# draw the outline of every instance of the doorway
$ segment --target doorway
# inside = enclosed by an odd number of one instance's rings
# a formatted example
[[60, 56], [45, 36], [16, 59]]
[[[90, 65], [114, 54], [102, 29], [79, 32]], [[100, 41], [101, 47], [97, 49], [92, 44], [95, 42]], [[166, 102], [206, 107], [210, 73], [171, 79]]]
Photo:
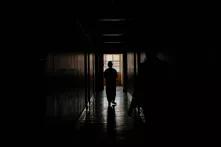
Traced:
[[[104, 64], [103, 69], [104, 72], [108, 67], [108, 61], [112, 61], [113, 65], [113, 68], [116, 69], [117, 73], [117, 77], [116, 82], [117, 86], [122, 86], [123, 84], [123, 54], [105, 54], [104, 53], [103, 58], [104, 63], [103, 61]], [[104, 85], [106, 85], [105, 82], [104, 80]]]

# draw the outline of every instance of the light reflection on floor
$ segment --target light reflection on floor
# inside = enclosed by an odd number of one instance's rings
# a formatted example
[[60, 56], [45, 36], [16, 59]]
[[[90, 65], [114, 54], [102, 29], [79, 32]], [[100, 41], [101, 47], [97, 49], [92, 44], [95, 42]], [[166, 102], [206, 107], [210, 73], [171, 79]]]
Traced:
[[[105, 91], [104, 91], [100, 93], [94, 98], [90, 107], [87, 113], [83, 114], [86, 116], [82, 117], [81, 116], [80, 125], [80, 131], [84, 129], [86, 133], [87, 131], [87, 135], [83, 134], [84, 138], [92, 138], [88, 140], [93, 140], [93, 142], [100, 144], [106, 143], [110, 144], [115, 143], [121, 143], [136, 142], [136, 140], [131, 140], [130, 137], [131, 137], [138, 132], [140, 132], [135, 127], [135, 121], [136, 121], [133, 117], [129, 117], [127, 114], [131, 98], [128, 94], [123, 92], [123, 88], [118, 86], [116, 94], [116, 101], [117, 105], [115, 106], [108, 107], [108, 104], [106, 95]], [[94, 131], [96, 132], [89, 132], [89, 130]], [[139, 143], [141, 138], [138, 137]], [[90, 136], [92, 137], [88, 137], [88, 135]]]

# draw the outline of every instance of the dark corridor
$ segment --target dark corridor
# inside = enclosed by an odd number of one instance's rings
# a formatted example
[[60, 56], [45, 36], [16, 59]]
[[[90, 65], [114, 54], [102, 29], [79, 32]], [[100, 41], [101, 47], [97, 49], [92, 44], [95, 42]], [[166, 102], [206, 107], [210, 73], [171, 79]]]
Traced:
[[[220, 79], [219, 69], [220, 65], [217, 39], [212, 32], [216, 32], [217, 19], [206, 15], [200, 16], [190, 9], [191, 14], [184, 13], [187, 9], [159, 6], [154, 7], [148, 2], [130, 2], [102, 0], [88, 1], [83, 0], [63, 9], [57, 9], [53, 7], [46, 7], [37, 19], [39, 27], [38, 35], [41, 40], [39, 50], [39, 90], [40, 98], [35, 100], [37, 116], [34, 115], [37, 130], [34, 138], [41, 144], [54, 145], [59, 144], [64, 145], [68, 144], [75, 145], [93, 145], [102, 144], [113, 145], [142, 144], [146, 145], [155, 144], [171, 144], [197, 142], [208, 142], [214, 129], [212, 124], [216, 122], [218, 105], [218, 86]], [[103, 59], [105, 54], [121, 54], [121, 73], [116, 95], [116, 106], [108, 106], [105, 90], [104, 67], [107, 67], [107, 61]], [[128, 113], [133, 101], [135, 105], [131, 114]], [[89, 12], [81, 13], [78, 9]], [[211, 11], [211, 16], [216, 13]], [[194, 14], [197, 15], [197, 22]]]
[[[144, 52], [131, 52], [123, 53], [123, 61], [124, 74], [123, 86], [117, 88], [116, 101], [118, 105], [109, 107], [107, 101], [104, 84], [103, 69], [103, 59], [103, 55], [95, 53], [52, 53], [48, 54], [47, 59], [45, 75], [46, 92], [41, 96], [44, 100], [43, 110], [42, 129], [41, 141], [49, 144], [70, 144], [74, 145], [79, 144], [100, 144], [114, 145], [127, 144], [144, 144], [148, 145], [156, 141], [168, 143], [174, 140], [181, 141], [187, 139], [192, 141], [192, 137], [197, 134], [207, 130], [201, 128], [204, 123], [199, 122], [201, 118], [207, 116], [207, 111], [202, 107], [207, 103], [208, 107], [211, 105], [207, 99], [202, 98], [202, 95], [210, 97], [216, 93], [211, 87], [215, 87], [213, 77], [208, 77], [209, 73], [198, 73], [199, 75], [195, 75], [198, 70], [191, 74], [185, 71], [185, 77], [181, 77], [184, 71], [180, 72], [174, 63], [168, 63], [166, 67], [166, 72], [160, 73], [151, 76], [151, 79], [145, 78], [149, 76], [150, 70], [141, 80], [137, 82], [137, 78], [142, 71], [143, 66], [142, 64], [146, 56]], [[143, 88], [145, 92], [145, 102], [153, 111], [153, 118], [151, 118], [151, 126], [146, 126], [148, 117], [145, 117], [143, 107], [137, 107], [133, 110], [132, 115], [128, 114], [135, 92]], [[147, 101], [151, 97], [155, 98], [151, 102]], [[149, 80], [145, 85], [142, 81]], [[184, 137], [186, 132], [190, 137]], [[155, 70], [155, 67], [151, 67], [151, 70]], [[210, 84], [210, 88], [204, 84]], [[204, 74], [204, 79], [201, 78]], [[158, 67], [157, 63], [155, 66]], [[200, 68], [199, 64], [197, 67]]]

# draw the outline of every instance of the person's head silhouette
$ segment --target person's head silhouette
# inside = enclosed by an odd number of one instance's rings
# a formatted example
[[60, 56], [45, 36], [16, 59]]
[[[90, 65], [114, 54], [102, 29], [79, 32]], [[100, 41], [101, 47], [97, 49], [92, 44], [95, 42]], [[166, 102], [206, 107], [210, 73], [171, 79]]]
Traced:
[[113, 64], [112, 61], [109, 61], [108, 63], [108, 67], [111, 68], [112, 68]]
[[148, 48], [145, 53], [146, 57], [149, 58], [155, 58], [157, 53], [158, 53], [158, 49], [156, 48]]

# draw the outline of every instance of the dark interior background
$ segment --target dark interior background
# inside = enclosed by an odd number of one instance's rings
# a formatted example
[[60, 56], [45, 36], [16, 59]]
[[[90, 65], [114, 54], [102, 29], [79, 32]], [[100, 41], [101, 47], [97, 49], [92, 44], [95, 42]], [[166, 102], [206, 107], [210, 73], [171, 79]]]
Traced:
[[[28, 55], [35, 63], [34, 70], [28, 74], [32, 80], [30, 94], [34, 91], [38, 94], [31, 101], [32, 105], [27, 104], [29, 110], [23, 115], [34, 119], [26, 125], [36, 131], [44, 126], [46, 109], [45, 106], [44, 96], [50, 93], [50, 88], [60, 88], [62, 84], [68, 87], [70, 81], [75, 81], [72, 94], [77, 96], [74, 103], [80, 104], [75, 111], [74, 118], [77, 119], [80, 113], [84, 108], [88, 98], [95, 92], [103, 89], [101, 83], [103, 83], [102, 70], [98, 67], [102, 66], [103, 53], [123, 53], [124, 60], [131, 64], [124, 65], [124, 69], [127, 69], [127, 80], [124, 84], [129, 93], [133, 93], [133, 88], [134, 77], [137, 73], [138, 63], [139, 57], [149, 48], [159, 48], [167, 51], [173, 60], [170, 76], [171, 76], [169, 94], [163, 101], [161, 110], [165, 112], [173, 123], [165, 122], [175, 132], [176, 128], [182, 126], [183, 129], [195, 130], [196, 135], [200, 132], [208, 131], [217, 121], [219, 84], [220, 78], [219, 70], [220, 66], [219, 57], [220, 39], [219, 41], [220, 32], [219, 11], [218, 4], [205, 2], [199, 2], [195, 3], [191, 2], [163, 2], [151, 3], [147, 1], [143, 1], [85, 0], [77, 0], [73, 2], [64, 4], [59, 2], [41, 3], [30, 5], [29, 8], [33, 12], [28, 16], [32, 18], [29, 29], [33, 37], [32, 51], [27, 51]], [[55, 69], [56, 65], [48, 67], [48, 61], [54, 61], [53, 57], [60, 62], [64, 62], [63, 67], [59, 69]], [[105, 38], [100, 34], [107, 33], [120, 33], [125, 34], [116, 39], [112, 38]], [[113, 22], [102, 22], [101, 20], [107, 18], [121, 18], [125, 21], [117, 23]], [[111, 41], [120, 41], [120, 44], [104, 44], [104, 41]], [[69, 63], [78, 63], [72, 69], [72, 71], [68, 70]], [[52, 71], [58, 70], [56, 73], [51, 72], [49, 78], [47, 72], [48, 68]], [[66, 59], [70, 57], [70, 61], [60, 61]], [[37, 58], [31, 58], [37, 54]], [[70, 72], [74, 75], [69, 76]], [[51, 80], [56, 82], [47, 82]], [[59, 71], [63, 74], [59, 75]]]

